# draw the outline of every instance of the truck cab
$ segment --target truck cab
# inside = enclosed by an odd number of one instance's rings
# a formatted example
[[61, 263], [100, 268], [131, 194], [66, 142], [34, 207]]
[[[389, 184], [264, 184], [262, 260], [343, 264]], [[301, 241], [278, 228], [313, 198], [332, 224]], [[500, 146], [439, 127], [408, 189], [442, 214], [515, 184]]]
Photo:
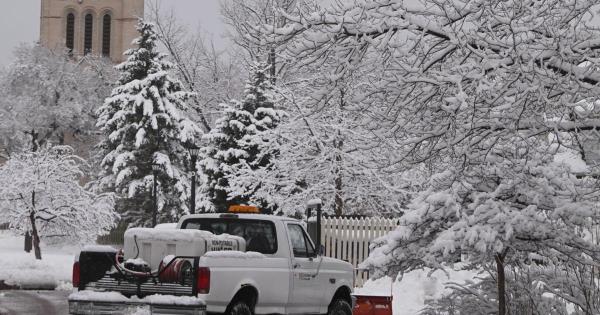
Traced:
[[244, 264], [239, 264], [239, 259], [216, 255], [204, 255], [200, 260], [200, 265], [210, 267], [211, 277], [220, 281], [211, 281], [210, 292], [198, 295], [206, 302], [208, 312], [226, 313], [232, 306], [233, 297], [244, 299], [255, 314], [327, 314], [334, 297], [343, 296], [350, 305], [350, 295], [353, 284], [353, 269], [349, 263], [321, 256], [300, 221], [284, 217], [255, 214], [201, 214], [185, 216], [179, 221], [178, 229], [196, 229], [210, 232], [216, 235], [225, 234], [240, 236], [246, 240], [246, 252], [258, 252], [264, 256], [260, 258], [246, 258]]

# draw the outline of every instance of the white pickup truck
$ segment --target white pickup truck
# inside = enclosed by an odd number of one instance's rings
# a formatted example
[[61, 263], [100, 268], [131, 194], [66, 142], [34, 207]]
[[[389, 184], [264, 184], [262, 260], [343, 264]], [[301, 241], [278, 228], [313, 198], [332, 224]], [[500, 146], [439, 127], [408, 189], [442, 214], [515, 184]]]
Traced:
[[309, 237], [301, 221], [285, 217], [256, 214], [226, 213], [222, 214], [200, 214], [183, 216], [174, 230], [148, 229], [131, 229], [126, 232], [124, 252], [104, 247], [92, 247], [82, 251], [76, 260], [73, 270], [74, 285], [78, 290], [69, 297], [70, 314], [127, 314], [128, 310], [144, 308], [151, 314], [199, 314], [214, 313], [244, 315], [257, 314], [323, 314], [352, 315], [353, 266], [346, 262], [322, 256]]

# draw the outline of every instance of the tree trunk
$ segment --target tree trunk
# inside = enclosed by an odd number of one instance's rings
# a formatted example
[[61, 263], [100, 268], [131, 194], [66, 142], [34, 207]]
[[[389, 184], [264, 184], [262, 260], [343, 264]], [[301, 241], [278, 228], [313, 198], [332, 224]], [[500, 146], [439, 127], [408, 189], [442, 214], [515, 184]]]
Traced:
[[268, 59], [268, 63], [270, 66], [270, 82], [272, 85], [276, 85], [276, 55], [275, 48], [271, 46]]
[[340, 141], [335, 143], [338, 151], [335, 158], [337, 166], [336, 172], [335, 185], [335, 215], [340, 217], [343, 213], [344, 204], [343, 197], [343, 189], [342, 166], [342, 157], [340, 152], [344, 143], [340, 139]]
[[498, 315], [506, 315], [506, 294], [505, 279], [505, 275], [504, 262], [505, 254], [496, 254], [495, 258], [497, 269], [497, 278], [498, 300]]
[[33, 191], [32, 194], [31, 200], [32, 204], [32, 211], [30, 212], [30, 216], [29, 216], [32, 229], [33, 245], [36, 259], [40, 260], [42, 259], [40, 245], [40, 241], [38, 232], [35, 220], [35, 212], [33, 209], [35, 209], [35, 191]]
[[27, 253], [31, 252], [32, 246], [32, 239], [31, 235], [28, 230], [25, 235], [24, 245], [24, 249]]
[[[339, 129], [333, 142], [336, 151], [335, 160], [336, 167], [335, 168], [335, 178], [334, 182], [335, 188], [335, 215], [340, 217], [343, 213], [344, 204], [343, 195], [343, 160], [342, 153], [344, 145], [343, 137]], [[341, 117], [345, 107], [345, 91], [341, 89], [340, 94], [340, 101], [339, 106], [340, 112], [340, 116], [339, 121], [341, 127], [343, 121]]]
[[38, 133], [36, 133], [35, 129], [32, 129], [31, 132], [32, 141], [31, 146], [32, 144], [32, 150], [33, 152], [37, 152], [39, 148], [38, 141]]

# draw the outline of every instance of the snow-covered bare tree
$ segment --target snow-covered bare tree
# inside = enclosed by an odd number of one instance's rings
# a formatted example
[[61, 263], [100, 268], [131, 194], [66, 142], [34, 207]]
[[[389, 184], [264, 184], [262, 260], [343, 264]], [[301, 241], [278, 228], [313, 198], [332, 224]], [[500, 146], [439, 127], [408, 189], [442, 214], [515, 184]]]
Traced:
[[105, 234], [116, 225], [118, 216], [114, 210], [114, 197], [109, 194], [96, 194], [88, 191], [81, 186], [80, 182], [85, 175], [86, 164], [84, 160], [73, 155], [73, 149], [67, 146], [58, 146], [50, 148], [42, 148], [36, 152], [16, 153], [0, 168], [0, 216], [9, 223], [9, 228], [22, 234], [28, 231], [32, 233], [36, 259], [41, 259], [40, 238], [52, 241], [84, 243], [95, 242], [97, 237]]
[[[153, 24], [140, 20], [137, 27], [141, 35], [135, 42], [139, 46], [126, 52], [127, 60], [118, 66], [121, 76], [112, 94], [98, 111], [99, 116], [98, 123], [105, 137], [99, 146], [103, 159], [101, 163], [103, 169], [98, 184], [101, 190], [115, 192], [121, 197], [120, 210], [127, 221], [136, 225], [148, 225], [159, 222], [171, 222], [180, 216], [189, 212], [189, 180], [186, 176], [189, 165], [189, 155], [185, 147], [186, 143], [193, 143], [202, 133], [199, 127], [182, 113], [188, 110], [187, 103], [192, 94], [183, 90], [182, 84], [169, 73], [173, 65], [165, 60], [166, 55], [157, 51], [157, 37]], [[153, 195], [154, 183], [155, 179], [158, 185], [157, 196]], [[153, 165], [158, 165], [160, 170], [153, 170]]]
[[2, 94], [0, 101], [0, 134], [3, 150], [2, 154], [6, 156], [15, 151], [26, 149], [36, 150], [48, 141], [61, 144], [66, 141], [75, 148], [78, 154], [87, 155], [89, 151], [88, 143], [94, 142], [95, 130], [94, 126], [96, 118], [95, 111], [101, 104], [104, 98], [109, 95], [114, 73], [112, 66], [105, 61], [88, 56], [76, 62], [69, 58], [68, 53], [58, 54], [41, 46], [22, 45], [15, 52], [16, 58], [0, 78], [0, 90]]
[[239, 49], [235, 50], [237, 59], [244, 60], [248, 68], [258, 61], [267, 62], [270, 66], [270, 78], [273, 85], [285, 72], [285, 66], [287, 61], [280, 58], [280, 53], [284, 46], [284, 42], [280, 42], [274, 41], [266, 42], [260, 29], [261, 25], [269, 25], [274, 28], [279, 27], [285, 27], [288, 21], [284, 17], [285, 13], [290, 13], [295, 11], [299, 1], [295, 0], [225, 0], [221, 2], [221, 13], [225, 21], [230, 27], [229, 37]]
[[220, 109], [218, 105], [240, 96], [243, 91], [243, 84], [246, 71], [242, 67], [235, 57], [227, 50], [220, 51], [216, 49], [213, 41], [203, 34], [201, 29], [192, 31], [178, 21], [174, 13], [163, 9], [158, 1], [150, 2], [150, 16], [156, 26], [156, 30], [160, 43], [164, 46], [174, 63], [174, 74], [180, 79], [187, 90], [196, 94], [189, 101], [190, 115], [202, 128], [206, 133], [210, 130], [219, 114]]
[[279, 157], [273, 161], [273, 167], [256, 179], [263, 184], [257, 192], [280, 206], [282, 211], [291, 215], [303, 210], [298, 206], [317, 196], [324, 200], [324, 209], [328, 214], [343, 215], [359, 214], [382, 215], [392, 215], [400, 210], [410, 194], [411, 185], [418, 185], [417, 172], [401, 172], [395, 167], [384, 167], [399, 149], [393, 141], [389, 141], [384, 128], [377, 123], [378, 108], [363, 109], [358, 101], [362, 97], [360, 77], [369, 75], [361, 73], [342, 81], [333, 82], [325, 76], [320, 76], [316, 70], [301, 73], [299, 82], [281, 83], [283, 87], [279, 89], [283, 107], [290, 115], [274, 133]]
[[[509, 266], [506, 271], [507, 290], [506, 294], [507, 302], [507, 311], [512, 314], [549, 314], [562, 315], [566, 314], [587, 315], [592, 315], [596, 313], [599, 307], [600, 299], [600, 287], [597, 280], [597, 272], [594, 267], [583, 268], [576, 262], [562, 262], [558, 264], [551, 262], [532, 259], [528, 264], [514, 265]], [[493, 314], [497, 312], [497, 307], [494, 301], [496, 294], [495, 266], [492, 264], [484, 266], [483, 272], [474, 279], [465, 283], [447, 283], [449, 293], [436, 300], [431, 300], [420, 313], [424, 315], [451, 314], [459, 315], [464, 314]]]
[[400, 165], [409, 168], [425, 166], [434, 174], [427, 189], [416, 197], [402, 219], [405, 226], [388, 238], [375, 253], [386, 258], [374, 257], [370, 266], [392, 273], [428, 265], [439, 267], [441, 263], [454, 261], [461, 250], [470, 251], [470, 258], [477, 262], [492, 261], [497, 265], [497, 302], [500, 315], [506, 312], [503, 272], [505, 264], [521, 260], [531, 252], [550, 259], [574, 259], [585, 265], [598, 254], [598, 248], [584, 237], [583, 233], [598, 221], [594, 206], [597, 196], [592, 180], [575, 178], [572, 171], [553, 164], [554, 155], [565, 147], [579, 152], [578, 133], [599, 128], [598, 119], [577, 110], [583, 101], [595, 101], [599, 92], [600, 32], [594, 24], [597, 14], [596, 1], [480, 1], [386, 0], [378, 1], [335, 2], [332, 7], [318, 12], [305, 11], [286, 15], [288, 22], [285, 28], [262, 27], [273, 43], [286, 42], [286, 60], [298, 60], [300, 65], [335, 62], [334, 66], [325, 68], [333, 80], [343, 80], [359, 66], [377, 78], [365, 80], [359, 105], [364, 109], [383, 108], [378, 123], [388, 129], [387, 135], [401, 149], [386, 162], [387, 166]]
[[[376, 245], [367, 264], [382, 274], [408, 271], [426, 266], [440, 268], [459, 260], [461, 254], [466, 254], [469, 267], [475, 268], [495, 262], [499, 296], [495, 300], [504, 304], [505, 278], [504, 269], [511, 266], [526, 266], [534, 260], [545, 265], [575, 264], [581, 269], [591, 269], [600, 255], [600, 246], [591, 240], [591, 233], [600, 222], [600, 209], [596, 206], [597, 194], [596, 181], [586, 178], [578, 179], [568, 166], [547, 160], [546, 153], [528, 154], [521, 159], [504, 160], [502, 156], [508, 153], [508, 147], [502, 151], [497, 148], [489, 152], [488, 159], [497, 159], [497, 162], [446, 170], [431, 178], [428, 189], [418, 194], [400, 220], [400, 228]], [[561, 289], [548, 284], [547, 292], [557, 294]]]
[[269, 66], [262, 63], [253, 66], [250, 78], [246, 84], [245, 99], [241, 102], [233, 100], [228, 104], [222, 104], [224, 116], [218, 120], [216, 126], [204, 137], [210, 142], [203, 150], [203, 157], [199, 163], [204, 179], [200, 204], [203, 211], [218, 212], [225, 212], [230, 205], [241, 204], [253, 204], [259, 206], [266, 212], [273, 212], [277, 209], [277, 205], [259, 197], [253, 193], [260, 187], [260, 182], [255, 180], [257, 171], [271, 168], [272, 160], [276, 158], [277, 152], [273, 147], [271, 131], [277, 127], [286, 113], [276, 109], [273, 89], [268, 76]]

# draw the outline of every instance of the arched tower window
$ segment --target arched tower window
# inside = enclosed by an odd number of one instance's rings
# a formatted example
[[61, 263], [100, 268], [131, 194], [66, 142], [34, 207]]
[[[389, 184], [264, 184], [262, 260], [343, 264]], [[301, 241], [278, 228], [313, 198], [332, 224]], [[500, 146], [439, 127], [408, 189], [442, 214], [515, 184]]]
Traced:
[[112, 22], [110, 14], [105, 14], [103, 18], [103, 23], [102, 44], [102, 55], [106, 57], [110, 57], [111, 43], [111, 22]]
[[88, 54], [92, 52], [93, 32], [93, 18], [92, 14], [87, 14], [85, 15], [84, 26], [84, 54]]
[[72, 53], [74, 49], [74, 43], [75, 21], [75, 16], [73, 13], [69, 13], [66, 18], [66, 46], [69, 51], [69, 53]]

